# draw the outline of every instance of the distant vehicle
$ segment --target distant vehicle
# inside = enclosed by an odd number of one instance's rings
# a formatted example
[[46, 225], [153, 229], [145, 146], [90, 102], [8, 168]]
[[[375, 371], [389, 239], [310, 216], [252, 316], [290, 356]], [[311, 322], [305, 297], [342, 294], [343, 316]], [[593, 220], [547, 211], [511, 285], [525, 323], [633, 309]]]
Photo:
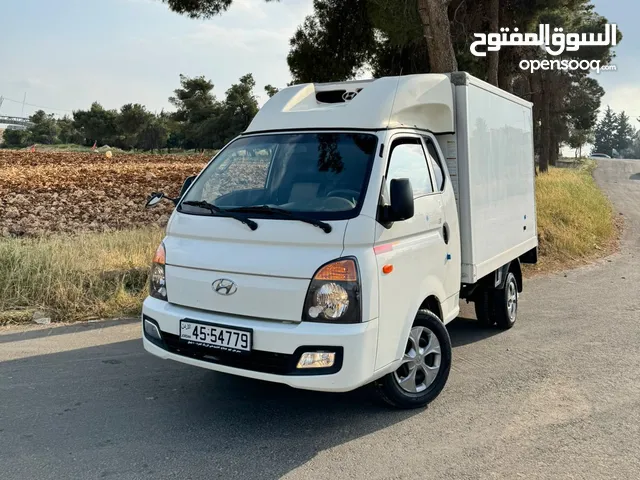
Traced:
[[591, 160], [592, 159], [599, 159], [603, 158], [607, 159], [611, 159], [612, 157], [608, 155], [600, 153], [594, 153], [590, 155]]

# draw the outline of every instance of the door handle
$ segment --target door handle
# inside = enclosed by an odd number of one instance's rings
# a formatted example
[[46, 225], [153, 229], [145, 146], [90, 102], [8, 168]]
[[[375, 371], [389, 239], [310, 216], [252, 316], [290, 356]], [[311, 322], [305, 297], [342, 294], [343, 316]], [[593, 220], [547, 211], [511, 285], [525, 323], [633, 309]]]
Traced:
[[449, 242], [449, 228], [447, 223], [445, 222], [443, 226], [443, 239], [445, 244], [448, 244]]

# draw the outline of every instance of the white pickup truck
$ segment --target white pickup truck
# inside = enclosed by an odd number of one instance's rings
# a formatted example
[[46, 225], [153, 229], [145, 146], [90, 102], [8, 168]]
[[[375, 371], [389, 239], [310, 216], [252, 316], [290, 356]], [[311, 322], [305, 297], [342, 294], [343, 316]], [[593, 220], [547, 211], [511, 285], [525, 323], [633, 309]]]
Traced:
[[[296, 85], [280, 91], [265, 104], [244, 133], [224, 147], [197, 176], [186, 180], [165, 233], [153, 260], [149, 296], [144, 302], [142, 316], [144, 349], [159, 357], [213, 370], [320, 391], [349, 391], [374, 381], [383, 399], [398, 408], [424, 407], [443, 390], [451, 368], [452, 350], [446, 325], [458, 316], [460, 299], [474, 301], [479, 322], [507, 330], [516, 320], [519, 293], [523, 286], [521, 263], [537, 262], [537, 245], [531, 104], [465, 73], [412, 75], [342, 83]], [[147, 206], [158, 203], [164, 194], [151, 194]]]

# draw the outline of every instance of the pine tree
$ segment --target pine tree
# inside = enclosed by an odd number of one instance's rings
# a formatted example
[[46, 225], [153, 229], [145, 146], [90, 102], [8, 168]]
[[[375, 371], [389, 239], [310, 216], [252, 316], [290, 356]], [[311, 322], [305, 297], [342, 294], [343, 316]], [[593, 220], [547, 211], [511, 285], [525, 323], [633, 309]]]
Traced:
[[616, 147], [617, 125], [618, 124], [617, 117], [611, 108], [608, 105], [602, 120], [596, 125], [595, 132], [594, 153], [603, 153], [609, 155], [613, 155], [613, 151]]
[[626, 156], [622, 153], [631, 147], [636, 133], [634, 127], [629, 123], [630, 118], [623, 112], [616, 116], [616, 131], [614, 147], [622, 156]]

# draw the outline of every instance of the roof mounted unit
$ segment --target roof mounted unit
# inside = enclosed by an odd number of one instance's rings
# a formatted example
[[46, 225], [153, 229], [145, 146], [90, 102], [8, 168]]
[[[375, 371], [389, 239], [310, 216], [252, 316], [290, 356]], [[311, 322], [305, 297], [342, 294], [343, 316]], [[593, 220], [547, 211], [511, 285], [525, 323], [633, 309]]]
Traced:
[[245, 133], [280, 130], [346, 128], [376, 130], [404, 127], [412, 127], [439, 133], [454, 132], [453, 95], [452, 84], [447, 74], [421, 74], [398, 77], [387, 77], [371, 80], [317, 84], [303, 84], [285, 88], [272, 97], [260, 110]]

